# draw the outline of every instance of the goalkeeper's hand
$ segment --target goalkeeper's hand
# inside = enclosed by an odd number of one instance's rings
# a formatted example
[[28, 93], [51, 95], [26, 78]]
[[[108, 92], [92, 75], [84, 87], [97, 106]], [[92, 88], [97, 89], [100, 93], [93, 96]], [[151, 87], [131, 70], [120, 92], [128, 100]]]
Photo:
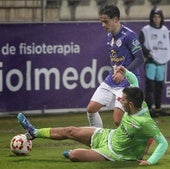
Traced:
[[151, 165], [148, 161], [144, 160], [138, 160], [140, 166], [141, 165]]

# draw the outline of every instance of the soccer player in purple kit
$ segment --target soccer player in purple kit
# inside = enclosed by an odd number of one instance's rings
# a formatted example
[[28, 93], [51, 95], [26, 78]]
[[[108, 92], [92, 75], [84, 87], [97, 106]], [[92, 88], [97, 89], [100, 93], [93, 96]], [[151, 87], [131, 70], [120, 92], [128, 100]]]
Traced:
[[116, 72], [116, 67], [121, 65], [125, 67], [132, 72], [139, 78], [139, 72], [138, 68], [144, 63], [144, 58], [141, 45], [138, 40], [137, 34], [130, 29], [121, 24], [119, 20], [120, 18], [120, 12], [117, 6], [113, 5], [107, 5], [100, 9], [99, 16], [102, 26], [108, 33], [107, 36], [108, 38], [107, 45], [110, 55], [111, 65], [113, 68], [103, 82], [102, 82], [93, 95], [87, 107], [87, 115], [90, 126], [103, 127], [103, 123], [99, 113], [99, 110], [103, 107], [107, 107], [114, 110], [113, 116], [113, 120], [116, 125], [119, 125], [123, 115], [124, 111], [119, 98], [121, 97], [123, 88], [129, 86], [129, 82], [125, 79], [123, 77], [119, 72]]

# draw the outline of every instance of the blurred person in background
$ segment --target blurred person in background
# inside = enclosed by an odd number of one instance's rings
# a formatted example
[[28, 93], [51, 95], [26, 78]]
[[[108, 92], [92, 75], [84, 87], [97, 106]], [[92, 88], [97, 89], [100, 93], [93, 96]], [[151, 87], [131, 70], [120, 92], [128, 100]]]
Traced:
[[[157, 8], [153, 8], [150, 13], [150, 23], [142, 28], [140, 33], [139, 35], [139, 39], [142, 45], [144, 55], [146, 60], [145, 61], [145, 79], [146, 77], [145, 84], [145, 100], [148, 105], [149, 110], [150, 108], [150, 113], [152, 117], [157, 117], [160, 115], [167, 115], [167, 113], [163, 110], [161, 106], [162, 102], [162, 95], [164, 82], [165, 74], [165, 70], [166, 64], [170, 59], [170, 41], [168, 28], [164, 25], [164, 18], [162, 10], [161, 10]], [[153, 108], [154, 103], [155, 107]]]

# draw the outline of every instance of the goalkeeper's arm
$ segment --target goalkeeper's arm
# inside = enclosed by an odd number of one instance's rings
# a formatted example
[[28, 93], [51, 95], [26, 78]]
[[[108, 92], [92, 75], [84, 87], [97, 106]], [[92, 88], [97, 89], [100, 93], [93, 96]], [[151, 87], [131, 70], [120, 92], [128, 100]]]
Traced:
[[138, 79], [137, 79], [136, 75], [124, 67], [122, 66], [121, 66], [117, 68], [117, 72], [118, 71], [123, 74], [130, 84], [130, 86], [139, 87]]
[[157, 163], [158, 160], [163, 156], [166, 151], [168, 147], [168, 143], [164, 136], [161, 134], [156, 136], [155, 135], [154, 139], [158, 144], [158, 145], [151, 156], [150, 157], [147, 161], [151, 164], [153, 164]]

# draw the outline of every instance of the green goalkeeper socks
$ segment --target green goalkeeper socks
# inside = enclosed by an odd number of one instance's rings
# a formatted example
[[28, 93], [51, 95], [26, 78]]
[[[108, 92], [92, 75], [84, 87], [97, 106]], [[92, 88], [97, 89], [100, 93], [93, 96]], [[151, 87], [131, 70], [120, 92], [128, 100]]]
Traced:
[[35, 134], [37, 138], [50, 138], [50, 129], [52, 128], [43, 128], [41, 129], [37, 129]]

